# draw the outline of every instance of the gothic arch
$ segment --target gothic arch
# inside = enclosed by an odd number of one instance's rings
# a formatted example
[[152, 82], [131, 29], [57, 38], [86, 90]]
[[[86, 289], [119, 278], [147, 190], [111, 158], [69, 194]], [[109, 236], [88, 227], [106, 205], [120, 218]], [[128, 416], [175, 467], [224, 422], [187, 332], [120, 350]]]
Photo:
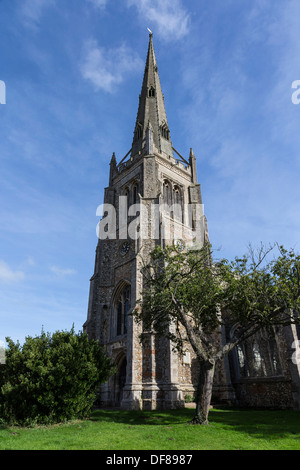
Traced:
[[171, 182], [167, 179], [164, 179], [163, 182], [163, 199], [165, 204], [171, 205], [172, 203], [172, 186]]
[[132, 204], [137, 204], [138, 202], [138, 195], [139, 189], [138, 181], [136, 180], [134, 180], [132, 184], [131, 191], [131, 196]]
[[170, 212], [170, 216], [183, 224], [184, 216], [184, 205], [183, 188], [176, 183], [172, 183], [169, 179], [165, 178], [163, 181], [163, 203], [169, 207]]
[[173, 187], [172, 195], [172, 199], [174, 207], [174, 218], [180, 221], [181, 222], [183, 222], [183, 193], [181, 188], [176, 184], [174, 184]]
[[126, 197], [127, 198], [126, 200], [126, 204], [127, 212], [130, 204], [129, 199], [130, 201], [130, 191], [129, 186], [125, 186], [125, 188], [123, 188], [122, 193], [121, 195]]
[[113, 399], [115, 406], [120, 406], [123, 396], [123, 389], [125, 385], [126, 381], [127, 365], [127, 360], [125, 351], [121, 351], [117, 356], [115, 359], [115, 363], [117, 370], [113, 378], [114, 383], [113, 384], [114, 395]]
[[162, 138], [163, 136], [166, 140], [170, 140], [170, 134], [169, 129], [166, 123], [167, 122], [163, 122], [161, 125], [160, 130], [161, 128], [161, 132]]
[[148, 94], [149, 97], [155, 97], [155, 89], [152, 85], [149, 89]]
[[[274, 330], [272, 334], [264, 329], [262, 329], [242, 343], [235, 347], [232, 354], [234, 369], [234, 375], [236, 379], [248, 377], [248, 378], [263, 377], [275, 377], [282, 374], [281, 362], [276, 339], [276, 331]], [[235, 325], [231, 328], [230, 335], [231, 340], [235, 336], [235, 332], [240, 326]]]
[[123, 280], [118, 283], [116, 288], [112, 297], [111, 331], [111, 338], [122, 336], [127, 334], [128, 320], [128, 315], [130, 311], [131, 307], [131, 284], [127, 281]]
[[141, 123], [139, 122], [138, 122], [135, 129], [134, 136], [135, 141], [137, 141], [142, 138], [143, 132], [143, 127]]

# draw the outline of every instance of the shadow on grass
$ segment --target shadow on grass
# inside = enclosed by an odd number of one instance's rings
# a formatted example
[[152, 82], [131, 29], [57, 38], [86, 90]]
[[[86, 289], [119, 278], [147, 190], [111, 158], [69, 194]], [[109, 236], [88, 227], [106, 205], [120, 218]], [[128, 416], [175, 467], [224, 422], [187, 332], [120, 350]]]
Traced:
[[[276, 440], [282, 438], [298, 439], [300, 449], [300, 411], [284, 410], [262, 410], [240, 409], [211, 409], [209, 416], [210, 427], [215, 429], [233, 431], [244, 433], [251, 437]], [[91, 421], [113, 422], [122, 424], [137, 425], [161, 426], [172, 425], [188, 425], [193, 417], [194, 410], [190, 409], [169, 410], [159, 411], [129, 411], [119, 410], [99, 409], [94, 412], [90, 419]]]
[[116, 409], [99, 409], [94, 411], [89, 420], [94, 421], [111, 422], [134, 425], [159, 425], [189, 424], [187, 423], [193, 419], [193, 410], [188, 409], [184, 409], [160, 411], [128, 411]]
[[250, 435], [267, 439], [273, 438], [292, 437], [296, 437], [300, 440], [300, 411], [288, 410], [274, 410], [240, 409], [232, 409], [228, 410], [212, 410], [210, 417], [211, 422], [218, 426], [225, 426], [239, 432], [244, 432]]

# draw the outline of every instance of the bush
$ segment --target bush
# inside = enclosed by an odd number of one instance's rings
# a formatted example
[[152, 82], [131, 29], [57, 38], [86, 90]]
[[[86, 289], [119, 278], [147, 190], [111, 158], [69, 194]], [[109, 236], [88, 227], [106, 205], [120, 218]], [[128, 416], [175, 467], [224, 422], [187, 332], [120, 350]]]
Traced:
[[187, 394], [188, 395], [185, 395], [184, 399], [185, 403], [191, 403], [195, 402], [195, 398], [191, 395]]
[[103, 352], [98, 342], [89, 340], [86, 334], [81, 332], [75, 335], [73, 327], [70, 332], [55, 332], [52, 336], [43, 332], [37, 337], [27, 337], [22, 347], [18, 343], [14, 343], [10, 338], [6, 338], [8, 346], [6, 353], [6, 364], [0, 371], [0, 419], [8, 423], [25, 425], [38, 424], [48, 424], [65, 421], [71, 419], [88, 417], [93, 407], [99, 385], [108, 379], [113, 370], [110, 360]]

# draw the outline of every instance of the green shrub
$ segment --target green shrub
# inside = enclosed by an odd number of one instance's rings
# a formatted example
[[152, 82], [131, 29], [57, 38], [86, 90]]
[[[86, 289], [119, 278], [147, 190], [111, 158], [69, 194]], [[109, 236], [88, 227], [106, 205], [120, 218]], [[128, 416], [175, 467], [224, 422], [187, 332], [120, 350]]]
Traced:
[[186, 394], [188, 395], [185, 395], [184, 399], [185, 403], [192, 403], [196, 400], [195, 399], [192, 395]]
[[8, 346], [6, 353], [6, 365], [0, 369], [0, 419], [11, 424], [31, 425], [36, 423], [41, 424], [47, 424], [69, 420], [75, 418], [83, 418], [89, 416], [94, 403], [99, 385], [108, 379], [113, 370], [110, 360], [101, 349], [98, 342], [89, 340], [86, 334], [81, 332], [75, 335], [73, 327], [70, 332], [56, 332], [51, 335], [42, 331], [41, 335], [37, 337], [27, 337], [22, 347], [18, 343], [14, 343], [10, 338], [6, 338]]

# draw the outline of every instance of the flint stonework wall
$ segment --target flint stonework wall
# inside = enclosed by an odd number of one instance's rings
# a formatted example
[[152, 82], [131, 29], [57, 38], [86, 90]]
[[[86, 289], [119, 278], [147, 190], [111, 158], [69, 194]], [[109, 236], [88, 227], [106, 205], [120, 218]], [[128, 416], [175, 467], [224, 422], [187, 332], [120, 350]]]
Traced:
[[291, 409], [293, 408], [292, 393], [292, 386], [291, 381], [287, 378], [277, 378], [272, 378], [242, 379], [236, 386], [237, 405], [241, 406], [257, 408], [271, 408]]

